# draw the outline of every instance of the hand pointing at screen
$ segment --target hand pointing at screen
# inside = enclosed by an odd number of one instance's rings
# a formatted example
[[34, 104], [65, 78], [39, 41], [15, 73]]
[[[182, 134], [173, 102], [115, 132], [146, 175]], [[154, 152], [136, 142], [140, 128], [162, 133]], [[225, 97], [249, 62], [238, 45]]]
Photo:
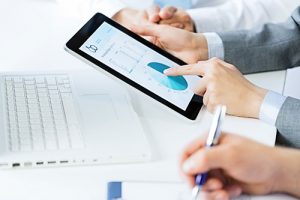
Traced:
[[169, 76], [190, 75], [199, 75], [203, 77], [194, 89], [194, 92], [199, 95], [203, 96], [203, 102], [207, 107], [209, 111], [213, 111], [216, 105], [220, 104], [228, 106], [227, 113], [232, 115], [246, 117], [258, 118], [261, 104], [266, 94], [267, 90], [261, 88], [256, 86], [243, 77], [236, 67], [221, 60], [216, 58], [214, 58], [207, 61], [201, 61], [195, 64], [171, 68], [164, 71], [164, 74]]

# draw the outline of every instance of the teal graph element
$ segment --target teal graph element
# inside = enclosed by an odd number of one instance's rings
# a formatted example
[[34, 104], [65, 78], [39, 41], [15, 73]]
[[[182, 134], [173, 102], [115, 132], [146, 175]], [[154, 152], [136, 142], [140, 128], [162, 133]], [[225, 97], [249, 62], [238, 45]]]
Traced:
[[[154, 72], [150, 73], [153, 79], [154, 79], [163, 85], [169, 88], [174, 90], [178, 90], [178, 91], [187, 89], [188, 85], [188, 84], [184, 77], [182, 76], [175, 76], [173, 77], [164, 75], [163, 72], [165, 70], [169, 68], [171, 68], [170, 67], [164, 64], [157, 62], [152, 62], [147, 64], [148, 66], [149, 67], [155, 70]], [[160, 73], [157, 73], [158, 72]]]

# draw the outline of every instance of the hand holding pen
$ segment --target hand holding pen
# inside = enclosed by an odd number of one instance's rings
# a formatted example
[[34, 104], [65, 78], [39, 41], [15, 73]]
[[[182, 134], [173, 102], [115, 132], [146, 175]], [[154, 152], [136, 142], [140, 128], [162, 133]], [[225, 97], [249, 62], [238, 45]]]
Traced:
[[[221, 134], [221, 127], [225, 117], [226, 111], [226, 107], [224, 106], [217, 106], [212, 122], [211, 126], [207, 139], [205, 146], [205, 148], [211, 148], [218, 143], [218, 140]], [[204, 184], [206, 183], [208, 175], [208, 172], [204, 173], [195, 175], [195, 181], [194, 179], [195, 185], [192, 191], [192, 196], [194, 200], [198, 199], [199, 192], [200, 192]], [[184, 168], [188, 165], [187, 161], [183, 167]], [[196, 149], [191, 149], [191, 151], [194, 151]], [[200, 147], [196, 146], [194, 147], [198, 147], [199, 148]]]

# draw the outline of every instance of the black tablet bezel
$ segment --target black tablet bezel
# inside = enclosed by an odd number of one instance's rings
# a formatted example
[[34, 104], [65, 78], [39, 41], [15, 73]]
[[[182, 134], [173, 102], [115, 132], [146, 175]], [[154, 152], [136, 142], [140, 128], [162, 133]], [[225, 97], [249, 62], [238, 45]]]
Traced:
[[180, 65], [185, 65], [186, 63], [172, 55], [148, 41], [117, 23], [111, 19], [100, 13], [96, 13], [71, 39], [66, 43], [66, 47], [70, 50], [81, 56], [91, 62], [98, 66], [107, 72], [111, 74], [125, 82], [135, 88], [158, 101], [171, 109], [191, 120], [195, 120], [203, 104], [202, 96], [194, 95], [185, 111], [175, 105], [159, 96], [151, 91], [147, 89], [130, 79], [109, 67], [98, 60], [80, 50], [80, 48], [86, 41], [99, 27], [103, 22], [106, 22], [128, 35], [134, 39], [145, 45], [169, 59]]

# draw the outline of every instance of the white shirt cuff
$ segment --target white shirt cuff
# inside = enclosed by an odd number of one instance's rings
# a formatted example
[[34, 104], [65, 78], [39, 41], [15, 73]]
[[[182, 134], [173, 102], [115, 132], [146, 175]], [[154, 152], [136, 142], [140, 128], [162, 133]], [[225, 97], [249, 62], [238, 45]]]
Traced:
[[198, 8], [190, 9], [186, 10], [189, 15], [190, 15], [194, 22], [196, 30], [198, 33], [209, 32], [220, 32], [224, 30], [223, 26], [224, 26], [220, 17], [222, 17], [218, 11], [219, 10], [214, 7], [207, 7], [203, 8]]
[[286, 97], [281, 95], [281, 94], [271, 91], [269, 91], [266, 95], [263, 101], [261, 106], [259, 115], [259, 119], [271, 125], [275, 125], [276, 123], [277, 117], [281, 108], [283, 104], [286, 99]]
[[223, 60], [224, 60], [224, 48], [222, 40], [218, 34], [216, 33], [204, 33], [204, 35], [207, 41], [208, 47], [208, 57], [209, 59], [215, 57], [217, 57]]

